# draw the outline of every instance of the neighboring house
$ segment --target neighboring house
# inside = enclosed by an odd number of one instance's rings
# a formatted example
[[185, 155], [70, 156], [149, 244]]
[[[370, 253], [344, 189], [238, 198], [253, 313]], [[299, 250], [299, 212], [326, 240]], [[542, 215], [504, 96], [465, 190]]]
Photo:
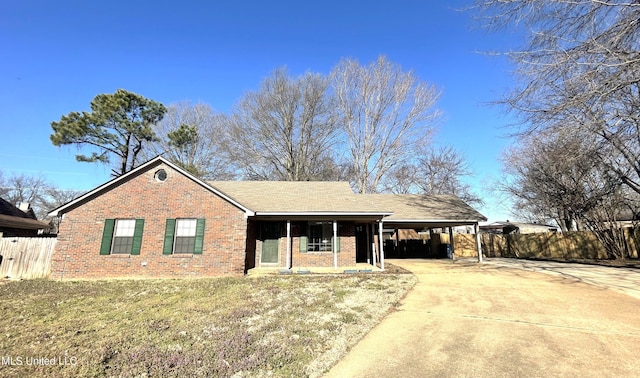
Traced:
[[34, 213], [26, 203], [21, 204], [23, 209], [18, 208], [4, 199], [0, 198], [0, 237], [21, 237], [36, 236], [49, 228], [48, 224], [37, 220]]
[[222, 275], [241, 275], [256, 267], [297, 268], [333, 267], [334, 269], [352, 267], [361, 262], [384, 267], [384, 253], [378, 236], [384, 227], [407, 228], [444, 227], [469, 224], [476, 225], [485, 218], [456, 197], [446, 196], [432, 196], [359, 195], [353, 193], [347, 182], [202, 181], [160, 156], [102, 185], [49, 213], [60, 220], [58, 239], [52, 263], [51, 278], [102, 277], [192, 277]]
[[542, 224], [535, 223], [513, 222], [505, 221], [507, 222], [494, 222], [490, 224], [479, 226], [482, 232], [498, 234], [523, 234], [558, 232], [558, 227]]
[[618, 212], [615, 219], [617, 226], [623, 228], [629, 228], [636, 227], [640, 222], [640, 214], [629, 209], [623, 209]]

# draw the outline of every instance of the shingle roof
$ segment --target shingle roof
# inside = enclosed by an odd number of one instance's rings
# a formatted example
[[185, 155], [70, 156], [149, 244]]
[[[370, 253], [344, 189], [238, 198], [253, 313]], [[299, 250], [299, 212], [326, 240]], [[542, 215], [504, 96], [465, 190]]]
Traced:
[[385, 208], [393, 209], [393, 214], [384, 218], [384, 222], [391, 221], [440, 221], [453, 222], [476, 221], [485, 221], [486, 218], [459, 198], [452, 195], [427, 195], [405, 194], [367, 194], [365, 196], [370, 198], [372, 202], [378, 206]]
[[32, 218], [26, 213], [4, 199], [0, 198], [0, 227], [23, 229], [40, 229], [49, 228], [48, 224]]
[[24, 218], [31, 218], [30, 216], [9, 202], [1, 198], [0, 199], [0, 214], [10, 216]]
[[365, 196], [354, 194], [348, 182], [294, 181], [209, 181], [210, 185], [257, 213], [320, 213], [324, 212], [366, 214], [381, 214], [392, 213], [390, 209], [374, 204]]

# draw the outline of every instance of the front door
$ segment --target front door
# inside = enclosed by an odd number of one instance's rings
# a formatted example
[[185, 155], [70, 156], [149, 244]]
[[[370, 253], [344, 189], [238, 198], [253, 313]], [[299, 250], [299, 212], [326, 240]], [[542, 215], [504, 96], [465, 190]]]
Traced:
[[356, 234], [355, 232], [356, 239], [356, 262], [368, 262], [368, 248], [370, 248], [370, 243], [368, 239], [368, 234], [367, 230], [368, 224], [356, 224]]
[[262, 225], [262, 241], [261, 264], [275, 264], [279, 263], [279, 255], [280, 233], [280, 223], [276, 222], [264, 222]]

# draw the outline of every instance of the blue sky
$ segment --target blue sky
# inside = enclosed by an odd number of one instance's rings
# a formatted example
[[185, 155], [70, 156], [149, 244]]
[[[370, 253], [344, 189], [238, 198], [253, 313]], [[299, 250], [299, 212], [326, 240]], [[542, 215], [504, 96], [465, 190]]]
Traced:
[[75, 161], [76, 147], [54, 147], [50, 142], [51, 122], [72, 111], [88, 110], [94, 96], [122, 88], [166, 104], [179, 101], [204, 102], [225, 113], [246, 91], [256, 89], [262, 79], [275, 69], [286, 65], [293, 76], [308, 71], [327, 73], [343, 57], [355, 58], [364, 65], [382, 55], [443, 90], [438, 106], [445, 114], [435, 139], [438, 144], [452, 145], [465, 156], [474, 174], [468, 181], [487, 203], [478, 209], [492, 221], [512, 218], [502, 196], [492, 190], [501, 177], [500, 154], [508, 142], [506, 125], [513, 123], [500, 108], [488, 106], [488, 102], [498, 99], [511, 86], [510, 67], [506, 59], [478, 53], [494, 50], [506, 51], [515, 47], [515, 38], [507, 35], [489, 34], [477, 28], [470, 13], [455, 10], [469, 5], [470, 1], [431, 1], [403, 0], [374, 2], [335, 0], [311, 3], [288, 1], [120, 1], [47, 1], [9, 0], [0, 4], [0, 139], [0, 169], [6, 175], [40, 173], [57, 186], [69, 189], [88, 190], [109, 180], [109, 167]]

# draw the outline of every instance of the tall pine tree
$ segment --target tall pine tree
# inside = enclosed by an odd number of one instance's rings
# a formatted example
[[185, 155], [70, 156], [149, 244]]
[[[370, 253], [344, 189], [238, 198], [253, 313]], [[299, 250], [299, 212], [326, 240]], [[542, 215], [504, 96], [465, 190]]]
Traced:
[[[89, 162], [113, 163], [112, 174], [117, 177], [135, 168], [138, 156], [143, 147], [143, 142], [154, 141], [156, 137], [151, 126], [161, 120], [166, 112], [166, 108], [162, 104], [139, 95], [119, 88], [114, 94], [101, 94], [96, 96], [91, 103], [91, 112], [72, 112], [63, 117], [57, 122], [52, 122], [51, 126], [54, 131], [50, 138], [54, 146], [69, 145], [75, 145], [81, 147], [87, 146], [95, 150], [89, 156], [82, 154], [75, 155], [78, 161]], [[117, 157], [118, 162], [112, 162], [113, 157]]]

